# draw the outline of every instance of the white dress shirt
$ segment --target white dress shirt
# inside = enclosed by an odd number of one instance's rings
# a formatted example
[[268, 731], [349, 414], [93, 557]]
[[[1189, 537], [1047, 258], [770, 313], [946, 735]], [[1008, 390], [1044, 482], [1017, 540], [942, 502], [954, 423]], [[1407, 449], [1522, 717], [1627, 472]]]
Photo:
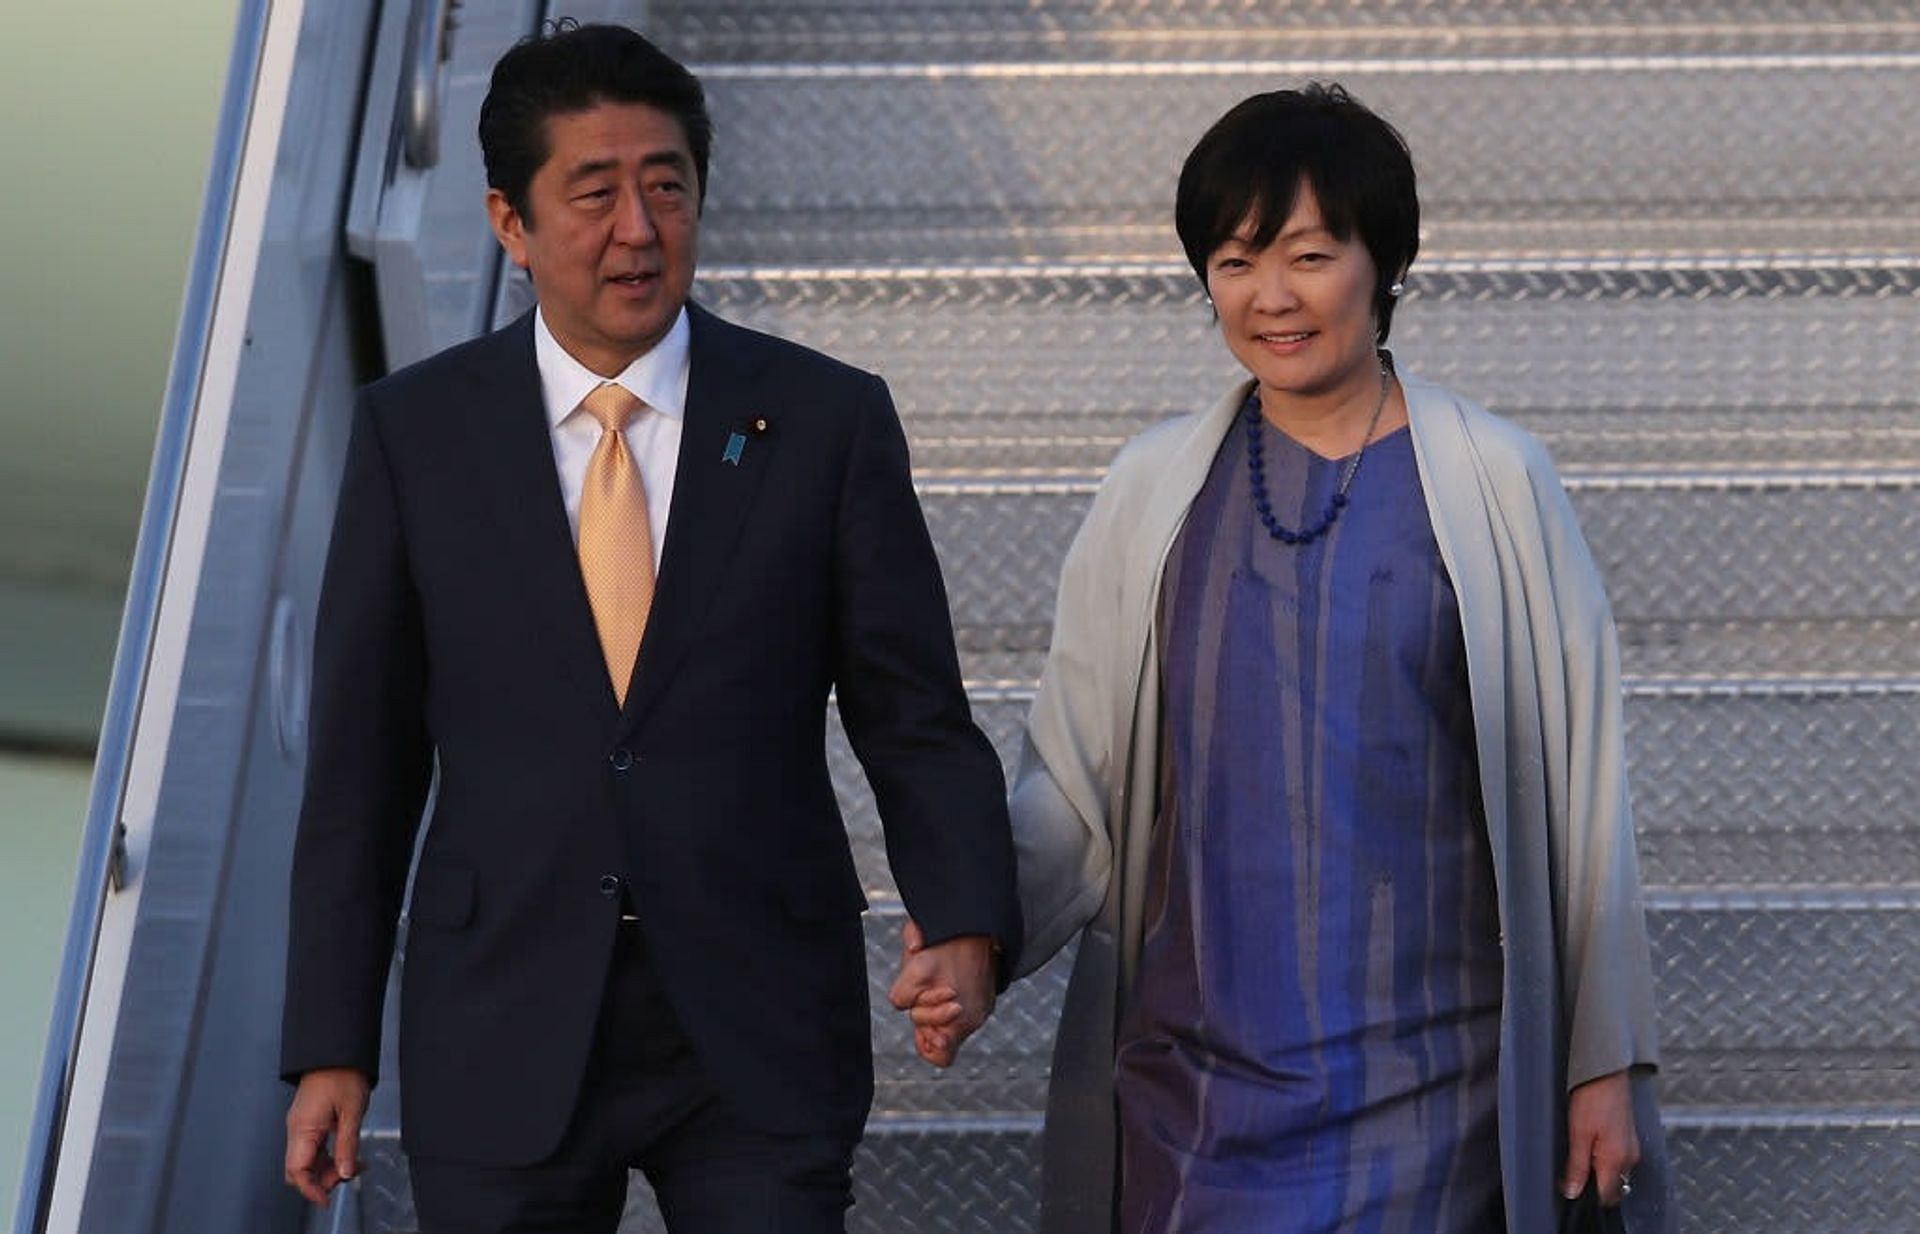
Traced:
[[[646, 488], [655, 569], [659, 567], [673, 491], [683, 427], [690, 361], [690, 327], [684, 306], [667, 333], [656, 345], [611, 379], [647, 404], [622, 432]], [[536, 311], [534, 327], [535, 353], [561, 491], [573, 538], [578, 541], [581, 498], [587, 465], [602, 433], [599, 423], [579, 405], [604, 380], [570, 355], [552, 334], [542, 312]]]

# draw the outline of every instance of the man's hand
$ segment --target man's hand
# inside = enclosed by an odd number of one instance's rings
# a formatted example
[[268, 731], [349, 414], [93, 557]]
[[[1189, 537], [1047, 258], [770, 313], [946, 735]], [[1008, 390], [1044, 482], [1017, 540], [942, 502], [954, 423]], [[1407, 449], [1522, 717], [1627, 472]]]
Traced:
[[329, 1068], [306, 1072], [301, 1078], [287, 1116], [287, 1132], [284, 1180], [313, 1204], [324, 1207], [334, 1186], [358, 1174], [358, 1147], [361, 1124], [367, 1107], [370, 1085], [366, 1076], [355, 1069]]
[[940, 1067], [951, 1066], [963, 1041], [984, 1023], [995, 1006], [994, 958], [992, 940], [984, 935], [961, 936], [933, 946], [926, 946], [921, 928], [909, 918], [903, 930], [903, 953], [900, 971], [888, 998], [897, 1009], [907, 1012], [914, 1025], [916, 1050], [929, 1062]]
[[1581, 1084], [1570, 1093], [1568, 1117], [1570, 1149], [1561, 1188], [1568, 1199], [1577, 1198], [1585, 1188], [1590, 1170], [1594, 1173], [1602, 1206], [1617, 1206], [1629, 1191], [1628, 1172], [1640, 1159], [1640, 1147], [1634, 1123], [1628, 1072], [1623, 1070]]

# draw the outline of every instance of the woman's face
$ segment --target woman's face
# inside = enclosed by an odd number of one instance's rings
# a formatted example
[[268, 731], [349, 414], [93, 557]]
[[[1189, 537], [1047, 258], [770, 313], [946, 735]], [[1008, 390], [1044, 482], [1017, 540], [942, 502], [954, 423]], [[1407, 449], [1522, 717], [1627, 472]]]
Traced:
[[1344, 397], [1361, 382], [1376, 383], [1374, 299], [1378, 271], [1358, 234], [1342, 242], [1325, 229], [1318, 202], [1309, 184], [1302, 184], [1286, 224], [1264, 249], [1254, 249], [1242, 239], [1253, 231], [1251, 220], [1207, 259], [1207, 285], [1228, 349], [1260, 383], [1263, 397], [1297, 398]]

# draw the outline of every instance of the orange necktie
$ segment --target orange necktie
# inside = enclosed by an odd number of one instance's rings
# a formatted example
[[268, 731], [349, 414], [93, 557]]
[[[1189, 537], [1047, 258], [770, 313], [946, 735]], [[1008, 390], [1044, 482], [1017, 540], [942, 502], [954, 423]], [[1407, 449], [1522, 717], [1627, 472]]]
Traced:
[[583, 577], [616, 697], [622, 706], [646, 625], [655, 587], [652, 536], [644, 483], [622, 434], [625, 427], [646, 405], [619, 384], [604, 383], [587, 396], [580, 405], [601, 425], [602, 435], [588, 463], [580, 506], [578, 551]]

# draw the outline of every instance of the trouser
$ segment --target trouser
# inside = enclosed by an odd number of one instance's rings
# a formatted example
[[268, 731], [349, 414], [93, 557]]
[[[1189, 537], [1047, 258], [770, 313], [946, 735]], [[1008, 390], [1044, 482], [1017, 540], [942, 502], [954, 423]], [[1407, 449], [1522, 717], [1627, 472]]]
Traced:
[[651, 1183], [671, 1234], [844, 1234], [846, 1210], [851, 1203], [850, 1162], [856, 1138], [834, 1131], [803, 1135], [771, 1134], [745, 1122], [707, 1080], [664, 995], [637, 922], [623, 922], [582, 1095], [561, 1144], [551, 1157], [528, 1167], [489, 1167], [417, 1157], [409, 1162], [421, 1234], [616, 1234], [625, 1203], [629, 1168], [639, 1168]]

